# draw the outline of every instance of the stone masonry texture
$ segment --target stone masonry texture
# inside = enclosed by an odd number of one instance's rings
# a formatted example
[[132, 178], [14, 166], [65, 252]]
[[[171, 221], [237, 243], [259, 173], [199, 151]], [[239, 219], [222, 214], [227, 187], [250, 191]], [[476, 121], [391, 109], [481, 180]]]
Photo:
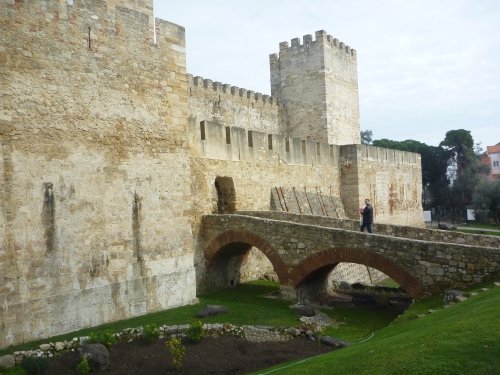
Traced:
[[[312, 197], [325, 196], [335, 202], [337, 217], [356, 219], [366, 196], [374, 202], [376, 223], [399, 224], [422, 228], [420, 155], [359, 145], [359, 114], [356, 51], [322, 31], [298, 41], [280, 43], [279, 54], [270, 55], [272, 97], [186, 73], [185, 28], [153, 17], [153, 0], [73, 0], [41, 1], [0, 0], [0, 348], [195, 302], [197, 292], [203, 289], [207, 255], [201, 223], [205, 215], [216, 213], [222, 195], [215, 185], [216, 178], [233, 183], [235, 210], [271, 210], [272, 190], [281, 187], [288, 195], [297, 190], [302, 201], [296, 207], [322, 207]], [[252, 252], [245, 259], [246, 265], [263, 254]], [[263, 272], [269, 272], [269, 264], [262, 263]], [[248, 267], [243, 273], [253, 274]]]

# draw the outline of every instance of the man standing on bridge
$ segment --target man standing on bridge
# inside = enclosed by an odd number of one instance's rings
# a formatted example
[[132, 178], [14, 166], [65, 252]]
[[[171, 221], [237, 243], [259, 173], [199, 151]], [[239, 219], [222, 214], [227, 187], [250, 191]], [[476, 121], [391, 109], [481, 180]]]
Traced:
[[369, 199], [365, 199], [365, 205], [364, 209], [360, 212], [362, 216], [362, 220], [360, 228], [360, 232], [364, 232], [365, 227], [369, 233], [372, 233], [372, 229], [371, 226], [373, 222], [373, 208], [371, 204]]

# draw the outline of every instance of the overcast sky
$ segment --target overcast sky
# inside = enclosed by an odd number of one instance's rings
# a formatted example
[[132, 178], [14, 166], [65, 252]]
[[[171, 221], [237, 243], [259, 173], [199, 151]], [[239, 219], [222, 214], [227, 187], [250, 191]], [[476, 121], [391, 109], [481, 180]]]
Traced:
[[481, 142], [483, 148], [500, 142], [500, 0], [344, 0], [316, 1], [294, 0], [254, 0], [250, 1], [224, 0], [194, 0], [178, 1], [154, 0], [154, 16], [183, 26], [186, 30], [187, 71], [192, 74], [270, 95], [269, 54], [279, 52], [279, 43], [297, 37], [323, 30], [357, 50], [361, 122], [361, 130], [373, 130], [373, 139], [386, 138], [399, 141], [411, 139], [437, 146], [444, 138], [447, 131], [458, 129], [470, 130], [475, 142]]

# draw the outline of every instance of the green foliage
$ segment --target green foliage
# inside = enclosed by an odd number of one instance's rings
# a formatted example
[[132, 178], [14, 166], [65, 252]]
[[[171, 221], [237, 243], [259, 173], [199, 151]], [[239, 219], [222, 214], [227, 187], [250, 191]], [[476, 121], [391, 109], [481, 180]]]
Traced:
[[500, 225], [500, 180], [491, 181], [485, 180], [481, 180], [474, 191], [473, 202], [476, 212], [476, 220], [484, 223], [488, 219], [493, 219], [496, 224]]
[[85, 375], [89, 374], [92, 370], [89, 360], [87, 356], [83, 356], [80, 361], [77, 365], [76, 368], [77, 374], [81, 375]]
[[395, 288], [399, 288], [400, 286], [397, 282], [390, 278], [386, 278], [376, 283], [377, 286], [381, 286]]
[[172, 366], [177, 369], [181, 368], [183, 364], [183, 360], [185, 353], [186, 350], [182, 343], [182, 342], [179, 338], [173, 337], [166, 342], [166, 345], [172, 357]]
[[89, 339], [89, 343], [100, 343], [104, 345], [109, 348], [117, 342], [117, 339], [112, 332], [108, 331], [95, 331], [90, 334]]
[[337, 323], [333, 326], [327, 327], [323, 330], [323, 334], [343, 339], [348, 341], [353, 342], [366, 338], [374, 331], [381, 329], [386, 326], [397, 317], [398, 313], [396, 310], [382, 308], [364, 307], [336, 306], [332, 309], [321, 310]]
[[360, 132], [361, 144], [363, 144], [370, 145], [372, 142], [373, 132], [370, 130], [365, 130]]
[[25, 357], [22, 362], [21, 366], [25, 371], [28, 375], [43, 375], [45, 372], [48, 366], [48, 362], [46, 358], [42, 357]]
[[450, 155], [456, 165], [456, 170], [457, 176], [461, 175], [467, 166], [469, 166], [473, 160], [477, 160], [474, 150], [474, 142], [472, 137], [470, 131], [462, 129], [452, 130], [447, 132], [444, 140], [439, 145], [452, 153]]
[[143, 337], [145, 341], [150, 342], [151, 342], [158, 338], [160, 334], [160, 330], [157, 324], [153, 323], [149, 324], [146, 324], [143, 328]]
[[14, 366], [16, 367], [6, 368], [4, 368], [0, 367], [0, 374], [3, 375], [26, 375], [26, 371], [22, 368], [18, 366]]
[[199, 343], [203, 339], [205, 335], [205, 331], [203, 327], [203, 322], [201, 321], [196, 321], [192, 322], [189, 328], [186, 332], [186, 335], [191, 342], [195, 343]]

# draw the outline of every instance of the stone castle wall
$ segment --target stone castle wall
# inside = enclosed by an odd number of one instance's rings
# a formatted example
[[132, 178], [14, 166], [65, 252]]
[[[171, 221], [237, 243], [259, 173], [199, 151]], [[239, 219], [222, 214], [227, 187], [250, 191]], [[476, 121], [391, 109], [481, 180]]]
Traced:
[[[0, 347], [58, 334], [167, 308], [192, 303], [196, 299], [193, 251], [189, 157], [187, 147], [187, 93], [184, 28], [164, 21], [156, 21], [157, 45], [153, 44], [151, 15], [103, 1], [39, 1], [35, 2], [3, 1], [0, 10], [0, 84], [2, 91], [0, 132]], [[139, 10], [152, 8], [152, 1], [134, 2]]]
[[188, 73], [189, 107], [190, 115], [197, 122], [205, 121], [216, 122], [225, 126], [233, 126], [250, 130], [255, 130], [269, 133], [280, 134], [279, 126], [280, 108], [276, 100], [267, 95], [222, 83], [203, 78], [198, 76], [194, 77]]
[[[238, 210], [269, 210], [273, 187], [309, 189], [342, 199], [350, 217], [357, 217], [357, 207], [368, 192], [374, 200], [377, 222], [421, 224], [414, 199], [418, 191], [418, 161], [399, 163], [401, 152], [392, 152], [393, 158], [374, 158], [362, 148], [327, 143], [348, 141], [330, 137], [335, 128], [317, 137], [290, 132], [289, 119], [302, 120], [304, 128], [319, 118], [303, 117], [303, 103], [293, 102], [300, 107], [295, 115], [291, 105], [268, 96], [186, 74], [185, 33], [181, 26], [152, 18], [152, 0], [89, 0], [28, 2], [5, 0], [0, 8], [0, 85], [2, 89], [0, 108], [0, 347], [53, 335], [194, 302], [202, 287], [205, 263], [199, 235], [202, 215], [218, 211], [217, 178], [230, 178], [234, 184], [235, 205]], [[352, 117], [353, 133], [359, 133], [355, 100], [355, 53], [320, 33], [315, 44], [326, 43], [347, 55], [344, 68], [350, 83], [334, 106], [345, 120]], [[352, 151], [355, 158], [348, 170], [343, 158]], [[325, 105], [320, 109], [331, 121], [330, 111]], [[392, 193], [383, 193], [389, 184]], [[326, 98], [331, 99], [331, 92], [325, 91]], [[342, 113], [344, 105], [353, 107]], [[327, 82], [333, 75], [325, 73]]]
[[364, 198], [369, 198], [374, 208], [374, 223], [381, 223], [424, 227], [421, 204], [422, 185], [421, 174], [421, 159], [419, 154], [364, 145], [346, 145], [340, 147], [341, 194], [347, 216], [351, 218], [359, 218], [359, 208], [364, 206]]

